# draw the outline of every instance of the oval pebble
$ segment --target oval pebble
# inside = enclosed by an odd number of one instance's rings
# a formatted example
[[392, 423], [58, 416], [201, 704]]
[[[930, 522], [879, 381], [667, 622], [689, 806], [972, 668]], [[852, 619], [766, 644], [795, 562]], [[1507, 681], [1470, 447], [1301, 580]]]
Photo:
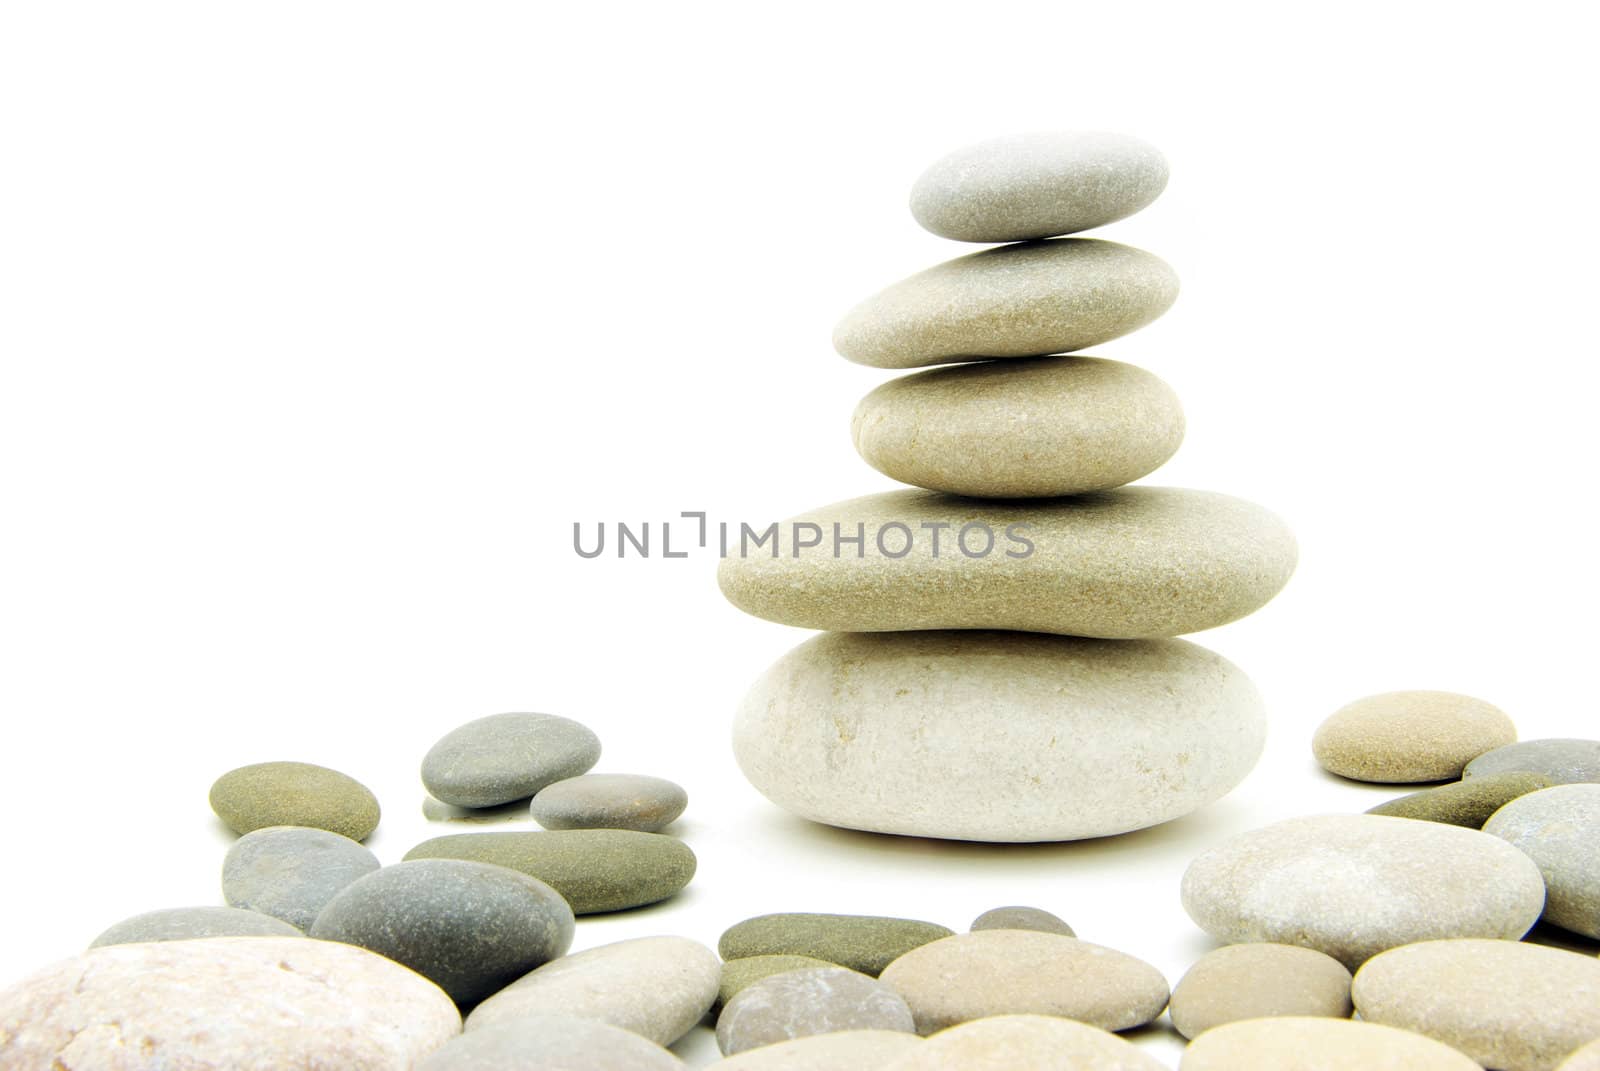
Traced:
[[91, 944], [90, 948], [133, 943], [189, 940], [203, 938], [260, 936], [275, 937], [303, 937], [301, 930], [282, 920], [251, 910], [213, 906], [194, 906], [154, 910], [121, 921], [104, 930]]
[[1194, 1038], [1213, 1027], [1240, 1020], [1279, 1017], [1310, 1017], [1349, 1018], [1351, 1011], [1351, 972], [1338, 961], [1315, 950], [1290, 945], [1261, 943], [1226, 946], [1209, 953], [1191, 967], [1174, 989], [1169, 1010], [1174, 1026], [1185, 1038]]
[[351, 946], [309, 940], [255, 937], [206, 939], [100, 948], [48, 968], [0, 993], [0, 1067], [21, 1071], [45, 1068], [116, 1071], [227, 1069], [234, 1071], [278, 1071], [289, 1068], [337, 1068], [341, 1071], [405, 1071], [459, 1032], [460, 1018], [449, 998], [428, 980], [385, 958]]
[[1451, 1047], [1406, 1031], [1365, 1022], [1338, 1019], [1285, 1017], [1242, 1021], [1224, 1025], [1201, 1035], [1186, 1048], [1179, 1071], [1338, 1071], [1482, 1071], [1478, 1064]]
[[465, 859], [505, 866], [536, 878], [556, 889], [579, 915], [616, 911], [656, 903], [678, 894], [693, 877], [698, 861], [685, 843], [665, 835], [624, 830], [593, 830], [456, 834], [430, 839], [411, 849], [405, 859], [446, 858]]
[[209, 791], [210, 805], [217, 815], [234, 833], [245, 834], [267, 826], [302, 826], [327, 830], [360, 842], [372, 833], [381, 818], [377, 799], [364, 785], [337, 771], [307, 763], [280, 761], [255, 764], [234, 769], [218, 778]]
[[1543, 875], [1548, 889], [1544, 920], [1587, 937], [1600, 938], [1600, 784], [1577, 783], [1557, 786], [1519, 797], [1492, 815], [1483, 831], [1507, 841], [1532, 859]]
[[1463, 778], [1473, 778], [1492, 773], [1515, 772], [1530, 773], [1544, 776], [1553, 784], [1584, 783], [1600, 783], [1600, 741], [1583, 739], [1554, 738], [1530, 740], [1507, 745], [1481, 755], [1468, 764], [1463, 773]]
[[1066, 1019], [1034, 1015], [1003, 1015], [976, 1020], [942, 1031], [883, 1067], [883, 1071], [1086, 1071], [1165, 1071], [1164, 1065], [1129, 1042], [1096, 1027]]
[[1532, 861], [1496, 837], [1460, 827], [1373, 815], [1333, 815], [1297, 818], [1235, 836], [1194, 860], [1183, 877], [1181, 898], [1192, 919], [1212, 936], [1229, 943], [1266, 942], [1293, 944], [1322, 951], [1353, 969], [1383, 950], [1422, 940], [1452, 937], [1521, 938], [1537, 920], [1543, 908], [1544, 882]]
[[1516, 741], [1516, 728], [1503, 711], [1481, 700], [1453, 693], [1433, 691], [1399, 691], [1366, 697], [1346, 705], [1323, 722], [1313, 737], [1313, 750], [1318, 763], [1331, 773], [1358, 781], [1381, 783], [1414, 783], [1458, 779], [1467, 763], [1488, 751]]
[[1071, 840], [1122, 833], [1182, 817], [1225, 795], [1252, 770], [1264, 745], [1267, 720], [1259, 695], [1240, 669], [1201, 647], [1177, 640], [1114, 643], [1011, 632], [954, 631], [868, 634], [833, 633], [811, 638], [778, 661], [752, 688], [736, 715], [734, 753], [750, 783], [784, 810], [828, 825], [904, 835], [998, 842]]
[[1558, 1066], [1557, 1071], [1600, 1071], [1600, 1038], [1576, 1051]]
[[875, 976], [901, 955], [930, 942], [953, 935], [949, 928], [930, 922], [889, 917], [807, 913], [779, 913], [750, 918], [731, 927], [719, 939], [719, 951], [724, 960], [730, 961], [754, 956], [787, 955], [807, 956]]
[[810, 969], [835, 966], [827, 961], [808, 956], [796, 955], [757, 955], [729, 960], [723, 963], [716, 1006], [720, 1007], [744, 988], [767, 977], [792, 970]]
[[268, 827], [244, 835], [227, 851], [222, 872], [222, 890], [228, 905], [272, 916], [304, 931], [309, 929], [324, 906], [345, 886], [380, 867], [378, 857], [354, 840], [325, 830], [303, 827]]
[[1081, 350], [1123, 336], [1157, 319], [1174, 303], [1178, 292], [1178, 277], [1164, 261], [1148, 252], [1104, 240], [1066, 238], [990, 249], [951, 260], [904, 279], [858, 305], [839, 322], [832, 337], [837, 352], [855, 363], [882, 368], [907, 368], [987, 358], [1038, 356]]
[[1183, 440], [1185, 421], [1176, 393], [1153, 374], [1132, 365], [1090, 357], [1049, 357], [1027, 360], [995, 361], [933, 369], [886, 382], [862, 399], [852, 416], [852, 437], [858, 453], [875, 469], [901, 482], [937, 491], [987, 498], [1038, 498], [1110, 490], [1146, 476], [1171, 458]]
[[943, 938], [905, 954], [883, 971], [882, 981], [903, 996], [915, 1017], [917, 1032], [926, 1035], [963, 1022], [997, 1015], [1026, 1014], [1056, 1015], [1116, 1032], [1152, 1022], [1167, 1006], [1170, 988], [1158, 969], [1132, 956], [1094, 944], [1053, 934], [1011, 930], [989, 930]]
[[531, 815], [541, 826], [551, 830], [603, 828], [658, 832], [678, 818], [686, 808], [688, 800], [685, 790], [673, 782], [658, 777], [624, 774], [586, 774], [550, 784], [536, 794], [530, 806]]
[[739, 1053], [709, 1065], [712, 1071], [881, 1071], [886, 1063], [922, 1043], [916, 1034], [885, 1030], [848, 1030], [798, 1038]]
[[973, 932], [991, 929], [1025, 930], [1056, 934], [1069, 937], [1077, 936], [1071, 926], [1054, 914], [1038, 908], [1022, 906], [1010, 906], [992, 909], [983, 913], [974, 920], [968, 930]]
[[601, 751], [600, 740], [590, 729], [571, 719], [543, 713], [511, 712], [479, 718], [454, 729], [433, 745], [422, 761], [421, 776], [425, 786], [435, 799], [450, 805], [474, 808], [490, 807], [530, 797], [549, 784], [584, 773], [598, 761]]
[[927, 230], [944, 238], [972, 242], [1011, 242], [1070, 234], [1094, 228], [1131, 216], [1154, 201], [1167, 186], [1168, 164], [1159, 150], [1137, 138], [1112, 132], [1063, 131], [1004, 136], [964, 147], [936, 161], [915, 182], [909, 199], [913, 217]]
[[722, 963], [709, 948], [683, 937], [659, 936], [624, 940], [554, 959], [491, 996], [471, 1012], [465, 1024], [469, 1032], [490, 1028], [538, 1014], [551, 1014], [599, 1021], [634, 1033], [662, 1046], [676, 1042], [703, 1018], [717, 996]]
[[792, 1039], [847, 1030], [914, 1031], [912, 1015], [903, 998], [882, 982], [845, 967], [828, 967], [775, 974], [745, 988], [726, 1005], [717, 1019], [716, 1034], [720, 1051], [729, 1055]]
[[416, 1071], [632, 1071], [681, 1071], [686, 1065], [666, 1049], [631, 1032], [601, 1022], [565, 1016], [532, 1013], [493, 1027], [474, 1030], [450, 1041], [416, 1066]]
[[1576, 1048], [1600, 1036], [1600, 961], [1589, 955], [1512, 941], [1478, 940], [1443, 940], [1413, 944], [1378, 955], [1355, 975], [1353, 1002], [1362, 1019], [1426, 1035], [1455, 1047], [1486, 1067], [1504, 1071], [1550, 1071]]
[[1480, 829], [1499, 808], [1525, 794], [1552, 786], [1550, 780], [1542, 775], [1511, 772], [1484, 775], [1406, 795], [1371, 808], [1367, 813], [1435, 822]]
[[572, 942], [575, 921], [566, 903], [549, 886], [506, 868], [458, 860], [422, 860], [389, 866], [357, 880], [338, 893], [320, 913], [310, 932], [312, 937], [360, 946], [404, 965], [433, 980], [459, 1003], [470, 1004], [490, 995], [537, 966], [563, 954]]

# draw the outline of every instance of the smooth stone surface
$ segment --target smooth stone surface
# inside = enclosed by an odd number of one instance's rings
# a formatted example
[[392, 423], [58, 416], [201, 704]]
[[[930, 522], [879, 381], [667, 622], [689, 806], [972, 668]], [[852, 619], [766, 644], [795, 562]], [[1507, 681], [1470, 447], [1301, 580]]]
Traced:
[[1484, 775], [1403, 796], [1371, 808], [1367, 813], [1435, 822], [1480, 829], [1497, 810], [1518, 797], [1551, 786], [1552, 782], [1542, 775], [1511, 772]]
[[728, 960], [723, 963], [716, 1006], [720, 1007], [744, 988], [767, 977], [792, 970], [821, 968], [837, 965], [828, 961], [804, 955], [756, 955]]
[[1378, 955], [1356, 974], [1353, 989], [1354, 1004], [1362, 1019], [1424, 1034], [1456, 1047], [1481, 1064], [1499, 1071], [1550, 1071], [1577, 1048], [1600, 1036], [1600, 961], [1591, 956], [1513, 941], [1449, 940], [1415, 944]]
[[1258, 692], [1239, 668], [1201, 647], [1178, 640], [1117, 642], [1000, 632], [830, 633], [810, 639], [776, 662], [748, 693], [734, 723], [734, 751], [743, 772], [755, 787], [780, 807], [815, 822], [885, 833], [996, 842], [1068, 840], [1122, 833], [1182, 817], [1225, 795], [1253, 769], [1264, 744], [1267, 720]]
[[1009, 906], [988, 910], [974, 919], [969, 929], [974, 932], [991, 929], [1025, 930], [1055, 934], [1070, 937], [1076, 936], [1071, 926], [1054, 914], [1038, 908], [1022, 906]]
[[327, 903], [344, 887], [381, 866], [376, 856], [357, 842], [329, 831], [305, 827], [268, 827], [243, 835], [228, 851], [222, 868], [222, 892], [230, 906], [270, 915], [302, 930], [308, 930]]
[[[733, 543], [718, 569], [719, 586], [731, 603], [753, 616], [809, 629], [866, 632], [944, 629], [998, 629], [1118, 639], [1171, 637], [1219, 626], [1257, 611], [1282, 589], [1296, 565], [1297, 545], [1283, 522], [1259, 506], [1223, 495], [1184, 489], [1138, 486], [1046, 502], [989, 502], [916, 489], [880, 493], [829, 505], [779, 524], [767, 550]], [[848, 543], [834, 557], [835, 524], [843, 538], [865, 535], [860, 558]]]
[[243, 834], [271, 826], [298, 826], [324, 829], [360, 842], [371, 834], [381, 818], [377, 799], [364, 785], [337, 771], [307, 763], [282, 761], [261, 763], [237, 768], [221, 776], [210, 788], [209, 799], [213, 811], [235, 833]]
[[1462, 777], [1473, 778], [1491, 773], [1514, 772], [1534, 773], [1545, 777], [1555, 784], [1582, 783], [1600, 783], [1600, 741], [1584, 739], [1552, 738], [1524, 741], [1498, 748], [1475, 759], [1466, 766]]
[[540, 790], [530, 804], [530, 814], [541, 826], [551, 830], [603, 828], [658, 832], [679, 817], [687, 807], [687, 794], [681, 786], [662, 778], [627, 774], [587, 774], [553, 783]]
[[1153, 1021], [1167, 1006], [1170, 988], [1158, 969], [1130, 955], [1073, 938], [1031, 931], [988, 930], [943, 938], [905, 954], [885, 969], [880, 979], [904, 997], [914, 1016], [918, 1032], [925, 1035], [974, 1019], [1009, 1014], [1056, 1015], [1113, 1031], [1129, 1029]]
[[598, 738], [591, 730], [571, 719], [543, 713], [510, 712], [480, 718], [456, 728], [435, 743], [422, 760], [421, 775], [425, 787], [439, 802], [462, 807], [488, 807], [530, 797], [549, 784], [584, 773], [598, 761], [602, 749]]
[[1034, 1015], [1006, 1015], [975, 1020], [941, 1032], [883, 1067], [883, 1071], [1166, 1071], [1165, 1066], [1132, 1044], [1104, 1030], [1067, 1019]]
[[566, 903], [550, 887], [513, 870], [460, 860], [422, 860], [389, 866], [357, 880], [338, 893], [319, 915], [310, 932], [312, 937], [360, 946], [403, 964], [434, 981], [460, 1004], [469, 1004], [488, 996], [539, 965], [565, 953], [573, 938], [574, 918]]
[[911, 213], [921, 226], [940, 237], [969, 242], [1011, 242], [1073, 234], [1129, 217], [1154, 201], [1166, 187], [1169, 167], [1161, 152], [1143, 140], [1123, 134], [1092, 131], [1058, 131], [998, 137], [964, 147], [936, 161], [915, 181], [910, 198]]
[[301, 930], [282, 920], [250, 910], [242, 910], [232, 907], [195, 906], [156, 910], [131, 917], [109, 927], [91, 942], [91, 948], [130, 943], [172, 941], [222, 937], [303, 937]]
[[739, 1053], [709, 1065], [712, 1071], [881, 1071], [886, 1063], [921, 1044], [921, 1039], [914, 1034], [888, 1030], [848, 1030], [794, 1039]]
[[1173, 990], [1169, 1011], [1175, 1028], [1186, 1038], [1195, 1038], [1206, 1030], [1234, 1021], [1290, 1016], [1347, 1019], [1352, 1011], [1350, 993], [1352, 973], [1335, 959], [1314, 950], [1290, 945], [1260, 943], [1227, 946], [1210, 952], [1191, 967]]
[[1557, 1071], [1600, 1071], [1600, 1039], [1579, 1049], [1558, 1066]]
[[1172, 389], [1154, 375], [1132, 365], [1090, 357], [1071, 356], [986, 362], [934, 369], [891, 380], [864, 397], [852, 416], [852, 437], [858, 453], [875, 469], [901, 482], [938, 491], [987, 498], [1038, 498], [1110, 490], [1146, 476], [1171, 458], [1183, 440], [1185, 425], [1181, 404]]
[[1600, 784], [1581, 783], [1557, 786], [1519, 797], [1494, 814], [1484, 827], [1484, 831], [1507, 841], [1531, 858], [1544, 876], [1547, 892], [1544, 920], [1588, 937], [1600, 938]]
[[1191, 918], [1212, 936], [1229, 943], [1266, 942], [1292, 944], [1323, 951], [1352, 969], [1386, 949], [1418, 941], [1455, 937], [1521, 938], [1540, 917], [1545, 886], [1536, 866], [1516, 849], [1489, 834], [1448, 825], [1373, 815], [1335, 815], [1295, 818], [1236, 836], [1196, 858], [1182, 878], [1182, 899]]
[[659, 936], [626, 940], [581, 951], [549, 962], [482, 1002], [467, 1019], [468, 1031], [490, 1028], [535, 1014], [552, 1014], [599, 1021], [634, 1033], [662, 1046], [676, 1042], [706, 1015], [718, 993], [722, 962], [708, 947], [683, 937]]
[[1180, 1071], [1394, 1071], [1482, 1071], [1478, 1064], [1445, 1044], [1401, 1030], [1365, 1022], [1322, 1018], [1272, 1018], [1231, 1023], [1204, 1034], [1188, 1047], [1179, 1066]]
[[416, 1071], [681, 1071], [685, 1066], [679, 1058], [657, 1044], [628, 1031], [596, 1021], [557, 1015], [531, 1014], [496, 1026], [474, 1030], [450, 1041], [418, 1065]]
[[547, 883], [559, 892], [579, 915], [615, 911], [655, 903], [679, 893], [693, 877], [697, 864], [695, 854], [682, 842], [666, 835], [623, 830], [569, 830], [561, 831], [458, 834], [430, 839], [411, 849], [405, 859], [444, 858], [467, 859], [509, 867]]
[[844, 967], [830, 967], [778, 973], [748, 986], [726, 1004], [716, 1022], [716, 1037], [722, 1053], [730, 1055], [788, 1040], [846, 1030], [884, 1030], [911, 1033], [914, 1029], [911, 1011], [900, 995], [878, 980]]
[[114, 946], [98, 949], [45, 969], [0, 994], [0, 1067], [22, 1071], [282, 1071], [289, 1068], [349, 1071], [410, 1071], [421, 1058], [456, 1034], [461, 1021], [451, 1000], [430, 981], [386, 959], [355, 947], [302, 939], [244, 937]]
[[780, 955], [806, 956], [876, 976], [898, 957], [918, 947], [952, 935], [951, 929], [934, 923], [901, 918], [810, 913], [780, 913], [755, 917], [736, 924], [722, 934], [718, 948], [723, 959], [729, 961], [755, 956]]
[[1399, 691], [1370, 696], [1348, 704], [1326, 719], [1313, 736], [1313, 751], [1319, 764], [1327, 771], [1354, 780], [1379, 783], [1414, 783], [1458, 779], [1467, 763], [1488, 751], [1516, 741], [1515, 724], [1497, 707], [1469, 696], [1437, 691]]
[[832, 337], [837, 352], [855, 363], [882, 368], [909, 368], [979, 359], [1039, 356], [1081, 350], [1125, 335], [1157, 319], [1175, 302], [1178, 292], [1178, 277], [1164, 261], [1148, 252], [1108, 241], [1070, 238], [1006, 246], [956, 258], [904, 279], [856, 306], [837, 324]]

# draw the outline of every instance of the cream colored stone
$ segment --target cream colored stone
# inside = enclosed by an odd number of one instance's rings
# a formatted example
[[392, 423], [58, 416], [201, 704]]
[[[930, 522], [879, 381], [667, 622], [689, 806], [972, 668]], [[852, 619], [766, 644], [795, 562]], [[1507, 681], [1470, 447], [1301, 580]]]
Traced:
[[1201, 1035], [1187, 1048], [1179, 1066], [1180, 1071], [1482, 1071], [1478, 1064], [1445, 1044], [1401, 1030], [1365, 1022], [1320, 1018], [1298, 1018], [1288, 1017], [1241, 1021], [1222, 1026]]
[[1174, 1027], [1187, 1039], [1220, 1025], [1240, 1020], [1276, 1017], [1317, 1017], [1348, 1018], [1352, 1009], [1350, 996], [1351, 972], [1336, 960], [1316, 950], [1283, 944], [1256, 943], [1227, 946], [1210, 952], [1191, 967], [1174, 989], [1169, 1010]]
[[1557, 1067], [1557, 1071], [1600, 1071], [1600, 1040], [1596, 1040], [1575, 1052]]
[[886, 1030], [848, 1030], [799, 1038], [738, 1053], [710, 1065], [710, 1071], [881, 1071], [887, 1063], [922, 1044], [922, 1040], [915, 1034]]
[[1459, 779], [1466, 764], [1486, 752], [1516, 741], [1516, 728], [1504, 711], [1481, 700], [1453, 693], [1434, 691], [1397, 691], [1367, 697], [1346, 705], [1323, 722], [1313, 738], [1313, 750], [1319, 764], [1332, 773], [1358, 781], [1384, 783], [1415, 783]]
[[976, 1020], [942, 1031], [885, 1066], [882, 1071], [1166, 1071], [1162, 1064], [1129, 1042], [1093, 1026], [1063, 1018], [1035, 1015], [1003, 1015]]

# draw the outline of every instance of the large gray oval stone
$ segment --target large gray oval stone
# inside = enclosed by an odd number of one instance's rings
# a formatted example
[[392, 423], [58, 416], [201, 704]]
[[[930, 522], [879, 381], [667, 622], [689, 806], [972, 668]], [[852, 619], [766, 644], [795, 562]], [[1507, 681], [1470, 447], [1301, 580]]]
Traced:
[[1179, 1071], [1323, 1071], [1483, 1071], [1474, 1061], [1444, 1043], [1406, 1031], [1367, 1022], [1311, 1017], [1283, 1017], [1240, 1021], [1215, 1028], [1198, 1037], [1185, 1051]]
[[304, 827], [267, 827], [244, 835], [227, 851], [222, 872], [222, 892], [229, 905], [269, 915], [307, 931], [326, 904], [345, 886], [380, 867], [379, 859], [362, 845], [346, 837], [323, 830]]
[[1542, 872], [1548, 889], [1544, 918], [1553, 924], [1590, 937], [1600, 938], [1600, 784], [1579, 783], [1553, 787], [1519, 797], [1496, 812], [1483, 828], [1485, 832], [1504, 839], [1529, 856]]
[[112, 925], [95, 938], [90, 947], [158, 941], [171, 941], [221, 937], [267, 936], [276, 937], [304, 937], [298, 928], [277, 918], [251, 910], [213, 906], [193, 906], [155, 910], [131, 917]]
[[1584, 739], [1550, 738], [1524, 741], [1497, 748], [1482, 755], [1467, 764], [1463, 777], [1472, 778], [1492, 773], [1515, 772], [1538, 774], [1545, 777], [1553, 784], [1582, 783], [1600, 783], [1600, 741]]
[[637, 1034], [597, 1021], [566, 1016], [531, 1013], [492, 1027], [471, 1031], [449, 1041], [417, 1066], [416, 1071], [600, 1071], [681, 1071], [686, 1065], [671, 1052]]
[[460, 807], [488, 807], [530, 797], [551, 783], [584, 773], [598, 761], [601, 749], [599, 738], [589, 729], [573, 720], [551, 714], [514, 712], [483, 717], [464, 724], [440, 739], [425, 755], [420, 773], [425, 787], [439, 801]]
[[968, 1022], [940, 1032], [882, 1067], [881, 1071], [1079, 1071], [1165, 1071], [1164, 1065], [1131, 1043], [1097, 1027], [1063, 1018], [1028, 1014], [996, 1016]]
[[746, 987], [722, 1009], [715, 1030], [720, 1051], [729, 1055], [797, 1038], [848, 1030], [884, 1030], [914, 1033], [913, 1017], [904, 999], [880, 981], [840, 966], [778, 973]]
[[372, 833], [381, 817], [378, 801], [369, 789], [344, 773], [308, 763], [275, 760], [236, 768], [221, 776], [210, 788], [209, 799], [212, 809], [234, 833], [244, 834], [270, 826], [296, 826], [320, 828], [360, 841]]

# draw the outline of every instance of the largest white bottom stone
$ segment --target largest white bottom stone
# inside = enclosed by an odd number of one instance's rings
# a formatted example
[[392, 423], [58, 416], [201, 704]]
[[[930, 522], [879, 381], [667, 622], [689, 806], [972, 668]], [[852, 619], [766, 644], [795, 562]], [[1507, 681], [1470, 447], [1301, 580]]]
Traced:
[[800, 645], [773, 665], [746, 696], [734, 726], [734, 750], [746, 778], [776, 805], [812, 821], [861, 830], [938, 838], [1006, 842], [1072, 840], [1123, 833], [1179, 818], [1227, 794], [1253, 769], [1265, 742], [1265, 714], [1259, 694], [1241, 669], [1204, 648], [1179, 640], [1111, 641], [1013, 632], [931, 631], [892, 633], [824, 633]]

